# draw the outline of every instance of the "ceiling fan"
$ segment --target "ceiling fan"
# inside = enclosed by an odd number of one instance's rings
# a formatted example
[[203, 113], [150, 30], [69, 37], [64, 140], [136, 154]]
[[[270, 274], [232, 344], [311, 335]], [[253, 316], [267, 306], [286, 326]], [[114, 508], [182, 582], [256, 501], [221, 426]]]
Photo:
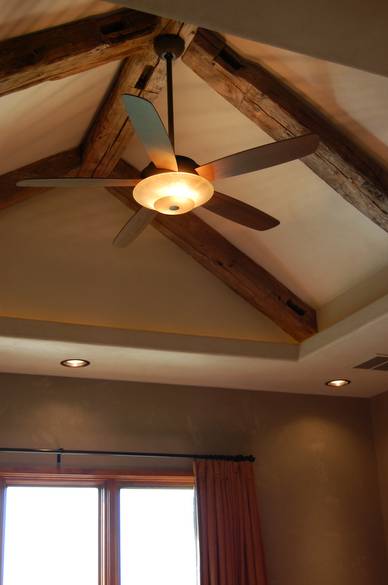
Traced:
[[130, 120], [138, 136], [144, 145], [151, 162], [135, 179], [95, 178], [82, 178], [28, 179], [19, 181], [16, 185], [26, 187], [133, 187], [133, 198], [143, 207], [124, 225], [113, 241], [115, 246], [124, 247], [136, 238], [153, 219], [158, 212], [171, 215], [179, 215], [201, 206], [216, 214], [253, 229], [261, 231], [271, 229], [280, 224], [278, 220], [262, 211], [232, 197], [215, 191], [212, 182], [218, 179], [234, 176], [259, 170], [304, 157], [315, 151], [319, 142], [319, 136], [311, 134], [288, 139], [250, 149], [201, 165], [187, 157], [174, 154], [174, 128], [172, 62], [184, 52], [184, 41], [178, 35], [161, 35], [154, 40], [155, 51], [159, 57], [165, 60], [167, 75], [168, 133], [152, 103], [143, 98], [127, 94], [123, 95], [124, 104]]

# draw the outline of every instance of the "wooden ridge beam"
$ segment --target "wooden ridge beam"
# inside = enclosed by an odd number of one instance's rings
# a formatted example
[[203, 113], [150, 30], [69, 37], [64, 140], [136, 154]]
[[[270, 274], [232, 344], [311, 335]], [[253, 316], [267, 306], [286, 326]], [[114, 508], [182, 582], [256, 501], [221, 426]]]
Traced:
[[248, 61], [228, 46], [219, 35], [203, 29], [199, 29], [184, 56], [183, 61], [215, 90], [275, 140], [279, 140], [312, 132], [320, 136], [321, 141], [316, 153], [302, 159], [305, 164], [347, 201], [384, 230], [388, 231], [388, 172], [383, 166], [350, 137], [337, 127], [322, 113], [281, 79], [262, 65]]
[[[125, 59], [108, 93], [88, 130], [81, 146], [82, 152], [82, 164], [79, 171], [80, 176], [109, 176], [118, 162], [133, 133], [133, 130], [122, 102], [122, 94], [127, 93], [144, 97], [151, 101], [155, 101], [166, 82], [165, 62], [157, 57], [153, 48], [153, 44], [150, 40], [140, 53]], [[194, 35], [194, 28], [189, 25], [185, 25], [172, 21], [164, 23], [161, 33], [178, 34], [188, 43]]]
[[[315, 311], [299, 298], [267, 271], [233, 245], [214, 229], [193, 213], [189, 213], [178, 216], [172, 216], [161, 214], [157, 214], [151, 225], [167, 237], [254, 307], [267, 316], [280, 327], [298, 341], [302, 341], [317, 332]], [[122, 188], [109, 188], [108, 191], [118, 198], [127, 206], [135, 211], [140, 208], [132, 197], [131, 190]], [[115, 170], [115, 176], [128, 178], [138, 175], [131, 166], [121, 160]]]
[[22, 179], [43, 177], [50, 178], [75, 175], [79, 166], [81, 161], [79, 148], [76, 148], [58, 153], [0, 176], [0, 210], [8, 207], [50, 189], [36, 188], [16, 187], [16, 182]]
[[132, 10], [124, 9], [71, 22], [0, 42], [0, 96], [29, 87], [42, 82], [58, 79], [84, 71], [127, 56], [142, 50], [149, 42], [150, 37], [156, 34], [161, 25], [161, 21], [158, 17]]

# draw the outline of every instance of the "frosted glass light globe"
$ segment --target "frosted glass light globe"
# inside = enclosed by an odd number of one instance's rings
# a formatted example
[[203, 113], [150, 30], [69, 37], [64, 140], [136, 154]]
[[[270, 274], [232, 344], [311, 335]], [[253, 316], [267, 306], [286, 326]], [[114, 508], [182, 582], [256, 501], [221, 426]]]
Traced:
[[133, 190], [133, 198], [141, 205], [165, 214], [174, 215], [182, 214], [202, 205], [208, 201], [212, 196], [214, 192], [213, 185], [207, 180], [199, 175], [183, 172], [167, 172], [149, 176], [138, 183]]

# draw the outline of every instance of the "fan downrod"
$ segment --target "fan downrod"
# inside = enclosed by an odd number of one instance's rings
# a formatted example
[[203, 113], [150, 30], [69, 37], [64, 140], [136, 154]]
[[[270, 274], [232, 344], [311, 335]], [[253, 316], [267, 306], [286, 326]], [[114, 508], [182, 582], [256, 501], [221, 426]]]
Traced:
[[173, 150], [175, 147], [174, 116], [173, 93], [173, 73], [172, 69], [173, 65], [173, 61], [180, 57], [183, 54], [185, 46], [184, 40], [179, 35], [169, 34], [163, 34], [165, 35], [160, 35], [154, 39], [154, 50], [159, 57], [165, 61], [166, 65], [167, 91], [168, 121], [168, 134]]
[[179, 58], [183, 54], [185, 47], [185, 43], [183, 39], [178, 35], [172, 34], [163, 34], [158, 36], [154, 40], [154, 49], [157, 55], [161, 58], [165, 60], [169, 57], [175, 59]]

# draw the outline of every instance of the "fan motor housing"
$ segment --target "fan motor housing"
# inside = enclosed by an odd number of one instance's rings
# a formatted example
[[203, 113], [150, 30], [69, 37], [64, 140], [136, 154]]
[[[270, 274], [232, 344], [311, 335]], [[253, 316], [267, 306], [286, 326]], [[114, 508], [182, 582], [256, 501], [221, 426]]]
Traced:
[[[197, 174], [195, 170], [199, 165], [191, 158], [179, 155], [176, 155], [177, 164], [179, 172], [185, 172], [190, 173]], [[151, 163], [145, 167], [141, 173], [141, 177], [144, 178], [157, 174], [168, 172], [172, 172], [170, 170], [157, 168], [153, 163]]]

